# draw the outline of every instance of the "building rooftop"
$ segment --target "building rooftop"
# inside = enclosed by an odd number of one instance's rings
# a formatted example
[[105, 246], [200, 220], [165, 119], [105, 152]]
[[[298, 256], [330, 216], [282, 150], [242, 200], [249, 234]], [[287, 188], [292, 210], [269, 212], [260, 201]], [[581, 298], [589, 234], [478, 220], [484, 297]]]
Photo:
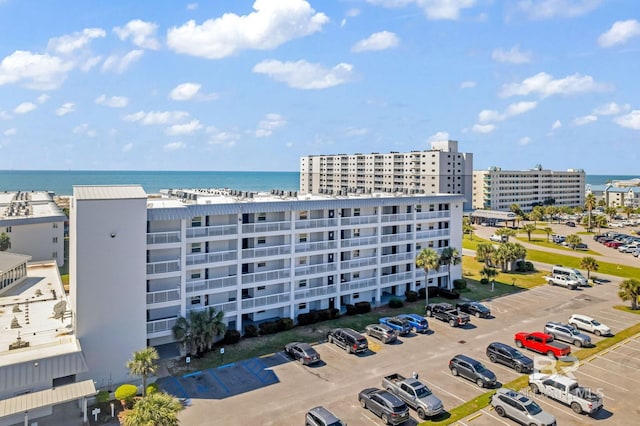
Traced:
[[141, 185], [85, 185], [81, 186], [73, 186], [73, 193], [76, 200], [95, 200], [118, 199], [132, 199], [147, 198], [147, 195]]
[[33, 191], [29, 192], [21, 191], [15, 192], [6, 192], [0, 193], [0, 226], [6, 226], [30, 223], [32, 222], [63, 221], [67, 219], [64, 213], [53, 200], [53, 194], [42, 191]]

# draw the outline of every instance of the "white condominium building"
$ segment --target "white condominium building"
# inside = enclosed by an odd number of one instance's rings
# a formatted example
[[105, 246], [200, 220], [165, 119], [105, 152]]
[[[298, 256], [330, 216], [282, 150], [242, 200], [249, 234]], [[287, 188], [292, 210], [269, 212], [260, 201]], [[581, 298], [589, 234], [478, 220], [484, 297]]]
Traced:
[[[450, 245], [461, 250], [462, 197], [455, 195], [423, 195], [383, 194], [336, 196], [298, 195], [284, 192], [260, 193], [206, 189], [164, 191], [162, 198], [147, 198], [140, 186], [110, 187], [74, 187], [74, 199], [71, 209], [72, 261], [72, 294], [76, 292], [77, 329], [91, 370], [95, 365], [92, 359], [100, 351], [106, 353], [97, 369], [108, 378], [111, 369], [120, 369], [134, 351], [149, 345], [173, 344], [172, 328], [178, 316], [187, 316], [190, 311], [212, 308], [224, 312], [224, 320], [228, 327], [243, 332], [246, 326], [277, 318], [297, 319], [299, 314], [330, 308], [345, 311], [345, 305], [363, 301], [371, 302], [373, 306], [386, 303], [394, 294], [402, 298], [407, 290], [417, 291], [425, 286], [425, 272], [415, 267], [415, 258], [421, 249], [430, 247], [439, 250]], [[429, 286], [449, 287], [446, 266], [428, 273]], [[461, 265], [451, 267], [452, 279], [461, 278]], [[119, 330], [111, 336], [99, 332], [108, 325]]]
[[56, 205], [51, 194], [43, 191], [0, 192], [0, 234], [5, 233], [10, 237], [11, 248], [7, 251], [29, 255], [33, 261], [42, 261], [55, 260], [58, 266], [64, 266], [64, 224], [67, 218], [63, 211]]
[[472, 205], [472, 187], [473, 157], [471, 153], [458, 153], [458, 141], [449, 141], [431, 142], [431, 149], [422, 151], [361, 154], [315, 155], [302, 157], [300, 161], [300, 189], [301, 193], [328, 194], [391, 192], [402, 192], [406, 194], [459, 194], [465, 197], [464, 210], [470, 210]]
[[523, 211], [531, 211], [535, 205], [553, 205], [561, 207], [584, 206], [585, 180], [585, 171], [571, 169], [563, 171], [544, 170], [540, 165], [533, 169], [520, 171], [512, 170], [503, 170], [498, 167], [492, 167], [487, 170], [473, 171], [473, 204], [476, 209], [507, 211], [513, 203], [518, 204]]

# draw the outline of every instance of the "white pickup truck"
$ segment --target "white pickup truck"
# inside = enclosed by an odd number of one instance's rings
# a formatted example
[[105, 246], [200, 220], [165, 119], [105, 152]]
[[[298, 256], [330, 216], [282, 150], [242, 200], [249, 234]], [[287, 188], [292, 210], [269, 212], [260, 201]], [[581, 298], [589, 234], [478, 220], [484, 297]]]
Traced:
[[509, 241], [508, 240], [508, 236], [504, 235], [502, 235], [492, 234], [489, 238], [490, 241], [495, 242], [500, 242], [500, 243]]
[[551, 398], [559, 401], [571, 407], [574, 412], [578, 414], [584, 413], [593, 414], [603, 407], [602, 397], [594, 392], [590, 388], [581, 387], [576, 380], [559, 374], [549, 375], [539, 373], [535, 373], [529, 376], [529, 386], [532, 392], [537, 394], [540, 393]]
[[577, 289], [579, 285], [578, 281], [569, 278], [563, 275], [553, 274], [543, 277], [549, 285], [556, 285], [565, 287], [571, 290]]

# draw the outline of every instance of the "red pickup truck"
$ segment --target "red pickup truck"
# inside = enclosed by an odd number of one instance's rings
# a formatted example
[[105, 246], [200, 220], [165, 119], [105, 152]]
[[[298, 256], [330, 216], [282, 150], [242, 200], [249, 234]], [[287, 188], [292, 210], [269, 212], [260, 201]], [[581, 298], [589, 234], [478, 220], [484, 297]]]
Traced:
[[530, 350], [545, 354], [552, 358], [560, 358], [568, 355], [572, 352], [570, 346], [553, 341], [553, 336], [540, 332], [529, 333], [521, 332], [515, 334], [515, 344], [520, 348], [526, 348]]

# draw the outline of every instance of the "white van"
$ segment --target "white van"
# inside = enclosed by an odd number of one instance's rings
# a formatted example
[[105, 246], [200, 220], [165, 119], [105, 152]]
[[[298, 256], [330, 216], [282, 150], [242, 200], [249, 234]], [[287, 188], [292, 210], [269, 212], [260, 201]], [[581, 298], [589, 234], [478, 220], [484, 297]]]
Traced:
[[552, 275], [560, 275], [565, 276], [571, 280], [574, 280], [578, 282], [580, 286], [588, 286], [587, 280], [581, 273], [581, 272], [576, 269], [567, 267], [563, 267], [562, 265], [554, 265], [552, 271]]

